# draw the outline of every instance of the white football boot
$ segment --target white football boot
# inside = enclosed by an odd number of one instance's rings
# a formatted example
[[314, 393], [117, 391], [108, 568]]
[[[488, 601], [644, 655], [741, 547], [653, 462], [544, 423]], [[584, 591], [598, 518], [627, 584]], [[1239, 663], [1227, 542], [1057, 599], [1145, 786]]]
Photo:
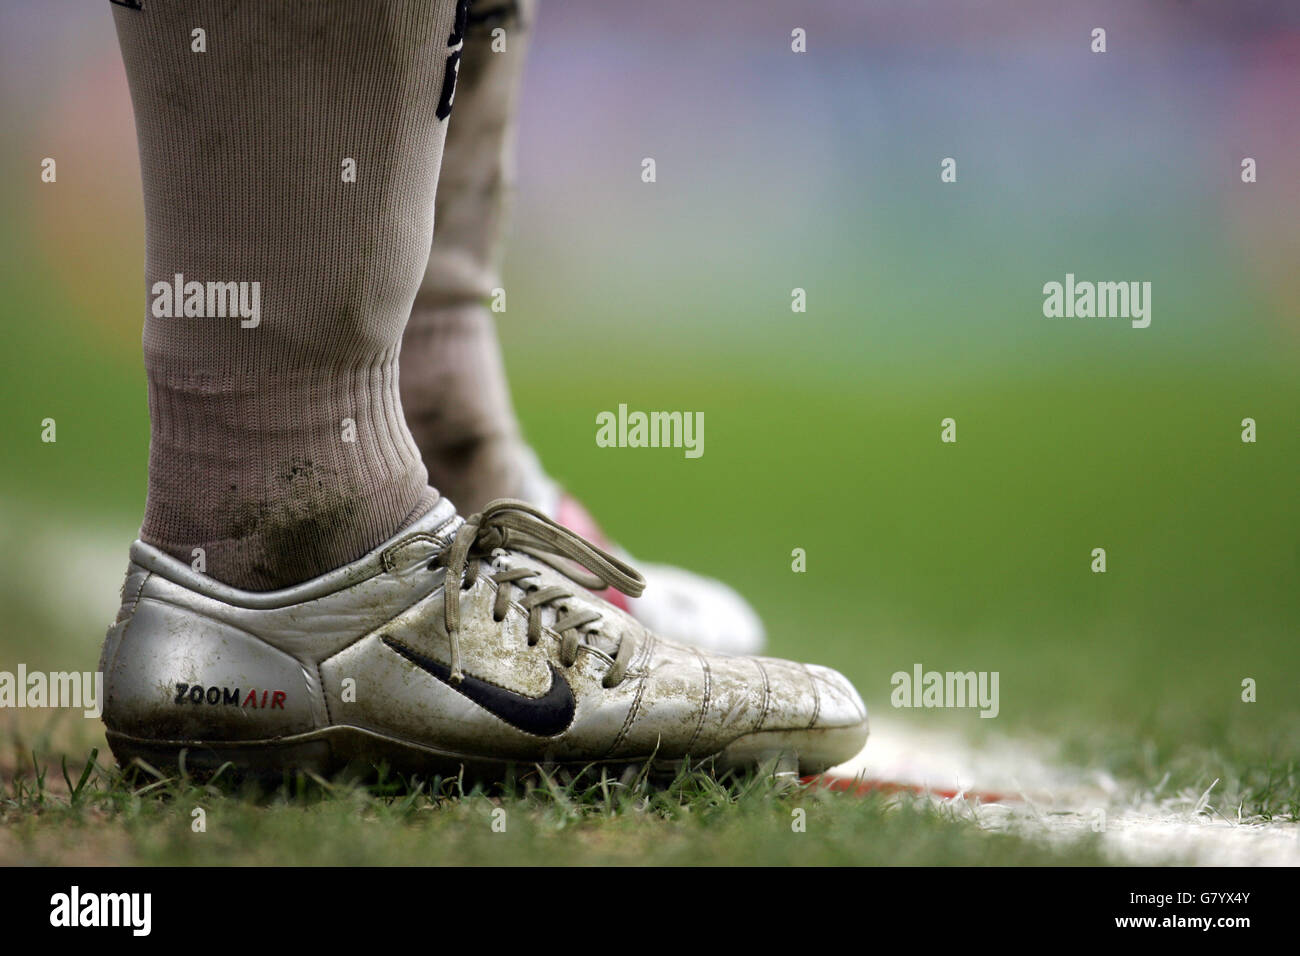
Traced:
[[518, 500], [497, 500], [466, 521], [445, 498], [422, 518], [362, 559], [299, 586], [263, 594], [224, 586], [141, 541], [133, 543], [119, 619], [108, 632], [100, 662], [106, 684], [104, 717], [112, 750], [124, 765], [138, 757], [153, 766], [210, 771], [229, 761], [240, 774], [264, 775], [299, 769], [329, 774], [349, 765], [386, 765], [401, 772], [500, 778], [512, 764], [578, 767], [646, 764], [666, 773], [687, 764], [722, 770], [772, 764], [787, 772], [816, 773], [856, 755], [868, 736], [866, 708], [851, 684], [833, 669], [772, 659], [717, 656], [663, 639], [585, 588], [611, 586], [635, 596], [644, 582], [634, 569]]
[[720, 581], [676, 567], [639, 561], [611, 542], [585, 508], [544, 471], [535, 453], [524, 448], [524, 482], [521, 497], [561, 524], [623, 560], [638, 567], [645, 577], [645, 592], [639, 597], [629, 597], [611, 588], [600, 596], [633, 615], [650, 630], [670, 639], [719, 654], [756, 655], [765, 643], [765, 629], [757, 613], [736, 591]]

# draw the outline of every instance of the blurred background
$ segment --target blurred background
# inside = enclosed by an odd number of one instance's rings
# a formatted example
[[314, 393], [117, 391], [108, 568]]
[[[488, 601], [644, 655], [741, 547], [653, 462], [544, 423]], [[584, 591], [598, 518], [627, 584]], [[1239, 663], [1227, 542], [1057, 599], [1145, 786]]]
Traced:
[[[752, 600], [768, 622], [772, 652], [833, 664], [852, 676], [875, 712], [919, 724], [1040, 734], [1123, 769], [1188, 751], [1261, 762], [1300, 759], [1300, 184], [1300, 6], [1286, 2], [1031, 2], [665, 0], [647, 7], [569, 0], [543, 4], [525, 82], [516, 204], [506, 269], [509, 311], [499, 321], [517, 406], [543, 461], [637, 557], [680, 564], [724, 578]], [[148, 433], [141, 355], [143, 220], [133, 118], [107, 0], [0, 3], [0, 188], [3, 355], [0, 379], [0, 670], [93, 668], [143, 506]], [[890, 675], [918, 663], [927, 669], [1000, 671], [1001, 715], [889, 709]], [[705, 412], [705, 454], [596, 447], [594, 415], [618, 407]], [[1079, 279], [1152, 282], [1152, 322], [1043, 318], [1043, 284]], [[57, 185], [39, 181], [45, 156], [58, 159]], [[1106, 28], [1108, 53], [1089, 52], [1092, 28]], [[939, 442], [943, 418], [957, 420], [957, 444]], [[656, 159], [658, 182], [640, 182], [641, 158]], [[790, 52], [792, 28], [807, 30], [807, 54]], [[1257, 160], [1258, 183], [1241, 183], [1242, 158]], [[57, 444], [40, 442], [43, 418], [57, 419]], [[957, 183], [939, 182], [944, 157], [957, 160]], [[1095, 547], [1107, 549], [1108, 573], [1090, 573]], [[1258, 421], [1258, 443], [1240, 441], [1244, 417]], [[791, 313], [792, 288], [807, 290], [807, 313]], [[1258, 680], [1258, 703], [1240, 701], [1245, 677]], [[807, 572], [791, 572], [791, 549], [806, 549]]]

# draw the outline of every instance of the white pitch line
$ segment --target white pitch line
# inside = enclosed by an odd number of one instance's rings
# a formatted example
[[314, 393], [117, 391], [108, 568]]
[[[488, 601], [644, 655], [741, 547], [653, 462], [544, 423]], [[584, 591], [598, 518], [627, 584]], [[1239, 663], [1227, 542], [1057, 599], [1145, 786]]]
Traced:
[[1213, 787], [1206, 795], [1186, 792], [1159, 797], [1130, 791], [1102, 772], [1061, 765], [1045, 757], [1040, 746], [1003, 735], [973, 744], [955, 732], [913, 728], [893, 716], [882, 719], [873, 718], [871, 738], [863, 752], [827, 775], [893, 783], [937, 791], [1005, 795], [1016, 799], [975, 804], [962, 798], [941, 801], [955, 812], [983, 827], [1061, 844], [1096, 834], [1104, 854], [1118, 863], [1188, 863], [1202, 865], [1300, 865], [1300, 824], [1237, 820], [1235, 810], [1228, 812], [1216, 805]]
[[[93, 662], [104, 633], [115, 618], [120, 600], [120, 591], [128, 562], [128, 549], [135, 536], [133, 527], [86, 520], [68, 522], [52, 517], [34, 517], [17, 510], [11, 502], [0, 502], [0, 546], [9, 557], [0, 560], [0, 570], [32, 597], [33, 605], [43, 611], [55, 633], [47, 636], [59, 641], [85, 642]], [[59, 568], [59, 574], [48, 574], [48, 568]]]

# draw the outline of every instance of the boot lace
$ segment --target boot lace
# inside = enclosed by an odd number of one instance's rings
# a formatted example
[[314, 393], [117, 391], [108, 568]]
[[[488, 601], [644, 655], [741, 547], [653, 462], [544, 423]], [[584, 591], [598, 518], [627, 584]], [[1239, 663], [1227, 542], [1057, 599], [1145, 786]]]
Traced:
[[[458, 529], [449, 548], [433, 564], [441, 562], [447, 571], [443, 590], [445, 627], [451, 643], [450, 683], [459, 684], [463, 678], [460, 657], [461, 594], [475, 584], [481, 567], [496, 549], [507, 548], [527, 554], [547, 564], [585, 588], [596, 590], [613, 587], [634, 598], [641, 594], [646, 583], [639, 571], [573, 532], [524, 501], [498, 498], [470, 517]], [[493, 610], [493, 621], [504, 621], [513, 585], [526, 593], [520, 603], [527, 611], [528, 646], [533, 646], [542, 638], [541, 608], [556, 605], [559, 614], [552, 627], [561, 635], [560, 660], [567, 667], [575, 663], [585, 627], [601, 620], [603, 615], [595, 609], [568, 610], [561, 602], [577, 595], [561, 586], [539, 587], [530, 591], [520, 582], [540, 574], [539, 570], [522, 567], [503, 570], [489, 575], [498, 587]], [[636, 638], [624, 632], [619, 637], [613, 665], [602, 680], [607, 689], [621, 682], [636, 651]]]

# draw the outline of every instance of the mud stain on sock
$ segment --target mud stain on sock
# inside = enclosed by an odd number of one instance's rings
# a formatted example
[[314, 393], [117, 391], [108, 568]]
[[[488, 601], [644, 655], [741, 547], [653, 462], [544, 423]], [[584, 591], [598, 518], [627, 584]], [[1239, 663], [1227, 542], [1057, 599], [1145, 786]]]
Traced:
[[229, 521], [233, 536], [242, 539], [249, 575], [257, 582], [259, 590], [273, 590], [295, 585], [359, 557], [357, 541], [364, 541], [366, 512], [360, 505], [361, 489], [350, 484], [341, 486], [336, 471], [297, 456], [276, 472], [275, 480], [280, 492], [276, 503], [244, 501], [232, 508]]

